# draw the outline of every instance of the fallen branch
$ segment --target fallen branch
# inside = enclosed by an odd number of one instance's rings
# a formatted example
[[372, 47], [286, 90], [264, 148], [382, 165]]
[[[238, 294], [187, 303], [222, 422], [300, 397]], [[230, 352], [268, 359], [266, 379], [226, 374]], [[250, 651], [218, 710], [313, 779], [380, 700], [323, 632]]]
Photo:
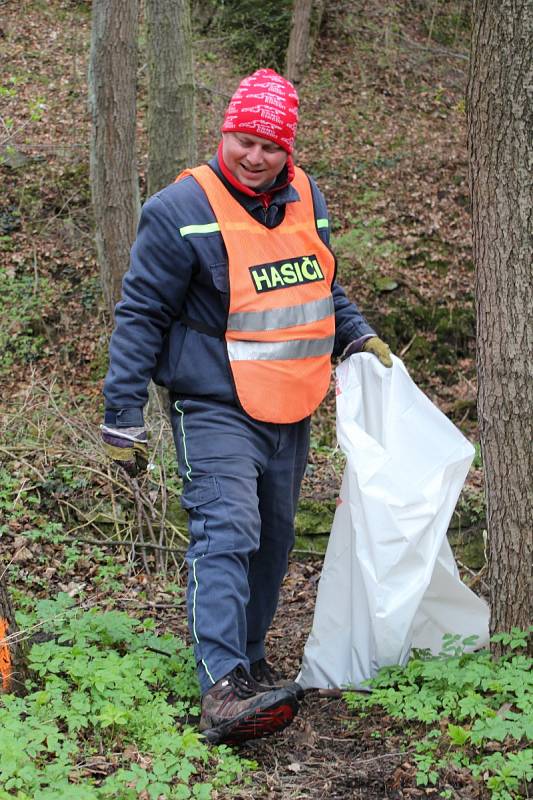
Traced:
[[172, 553], [180, 555], [185, 555], [187, 549], [174, 548], [154, 543], [137, 540], [94, 539], [83, 537], [83, 538], [67, 535], [64, 537], [71, 541], [98, 546], [117, 547], [130, 547], [158, 550], [164, 552]]

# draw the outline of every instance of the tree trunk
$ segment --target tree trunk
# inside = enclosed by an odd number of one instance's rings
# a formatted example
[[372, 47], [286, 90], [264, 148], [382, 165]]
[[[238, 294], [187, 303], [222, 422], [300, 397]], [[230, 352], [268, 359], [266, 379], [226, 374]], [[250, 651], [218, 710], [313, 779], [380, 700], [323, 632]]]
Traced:
[[147, 26], [147, 50], [149, 85], [148, 100], [148, 129], [149, 143], [148, 166], [148, 194], [151, 195], [170, 183], [183, 168], [195, 166], [196, 160], [195, 119], [195, 90], [194, 86], [190, 5], [189, 0], [144, 0]]
[[12, 607], [4, 580], [0, 577], [0, 694], [13, 692], [18, 694], [22, 693], [26, 671], [25, 651], [22, 643], [8, 639], [17, 631]]
[[300, 83], [306, 71], [319, 30], [324, 8], [324, 0], [294, 0], [289, 41], [286, 58], [285, 75], [296, 85]]
[[89, 99], [92, 113], [91, 182], [96, 231], [96, 243], [105, 300], [111, 314], [121, 294], [122, 277], [128, 265], [130, 249], [135, 236], [139, 212], [139, 196], [135, 140], [136, 136], [136, 96], [138, 0], [123, 2], [110, 2], [106, 0], [92, 0], [92, 35], [89, 77]]
[[533, 373], [531, 356], [533, 341], [533, 293], [531, 287], [532, 248], [530, 238], [532, 215], [528, 162], [531, 156], [528, 134], [533, 126], [527, 92], [528, 71], [531, 67], [533, 9], [530, 0], [474, 0], [472, 45], [469, 87], [469, 128], [470, 176], [473, 217], [473, 245], [476, 270], [478, 411], [486, 487], [489, 545], [489, 573], [492, 632], [509, 630], [514, 626], [525, 628], [530, 624], [530, 566], [533, 523], [532, 466]]

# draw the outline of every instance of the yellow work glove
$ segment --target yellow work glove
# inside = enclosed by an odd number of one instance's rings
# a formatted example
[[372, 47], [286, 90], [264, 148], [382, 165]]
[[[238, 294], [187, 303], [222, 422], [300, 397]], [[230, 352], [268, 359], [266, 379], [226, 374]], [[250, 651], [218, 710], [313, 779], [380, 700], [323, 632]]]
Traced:
[[382, 365], [388, 368], [392, 367], [392, 361], [390, 348], [383, 340], [376, 336], [373, 337], [366, 340], [362, 346], [362, 351], [371, 353], [377, 357]]

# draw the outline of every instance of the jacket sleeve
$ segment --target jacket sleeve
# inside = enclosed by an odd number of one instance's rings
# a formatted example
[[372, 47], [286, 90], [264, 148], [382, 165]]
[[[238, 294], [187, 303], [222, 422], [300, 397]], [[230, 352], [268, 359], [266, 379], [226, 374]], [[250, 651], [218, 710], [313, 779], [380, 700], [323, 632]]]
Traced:
[[[332, 294], [334, 302], [336, 327], [335, 340], [332, 357], [339, 357], [348, 345], [359, 340], [361, 346], [366, 339], [376, 334], [354, 302], [349, 300], [343, 288], [335, 281], [332, 287]], [[316, 219], [328, 219], [328, 225], [320, 228], [318, 232], [326, 245], [330, 248], [330, 231], [329, 218], [325, 199], [313, 180], [311, 180]]]
[[109, 367], [104, 386], [106, 424], [124, 427], [143, 425], [143, 408], [148, 398], [148, 386], [161, 351], [165, 335], [172, 321], [179, 315], [195, 264], [195, 257], [191, 247], [180, 235], [178, 225], [168, 207], [159, 195], [155, 195], [143, 206], [136, 239], [132, 248], [130, 266], [123, 280], [122, 297], [115, 310], [115, 327], [109, 345]]

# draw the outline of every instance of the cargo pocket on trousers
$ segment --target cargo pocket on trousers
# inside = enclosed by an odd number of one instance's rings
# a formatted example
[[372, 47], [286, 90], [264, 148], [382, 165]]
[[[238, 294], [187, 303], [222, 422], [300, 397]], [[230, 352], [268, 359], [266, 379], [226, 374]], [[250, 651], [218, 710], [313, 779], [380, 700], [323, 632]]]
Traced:
[[189, 517], [189, 532], [190, 538], [189, 555], [196, 557], [204, 555], [209, 551], [209, 536], [206, 527], [207, 518], [210, 512], [209, 505], [220, 499], [221, 494], [219, 485], [215, 476], [203, 476], [184, 484], [181, 500], [182, 507], [187, 510]]

